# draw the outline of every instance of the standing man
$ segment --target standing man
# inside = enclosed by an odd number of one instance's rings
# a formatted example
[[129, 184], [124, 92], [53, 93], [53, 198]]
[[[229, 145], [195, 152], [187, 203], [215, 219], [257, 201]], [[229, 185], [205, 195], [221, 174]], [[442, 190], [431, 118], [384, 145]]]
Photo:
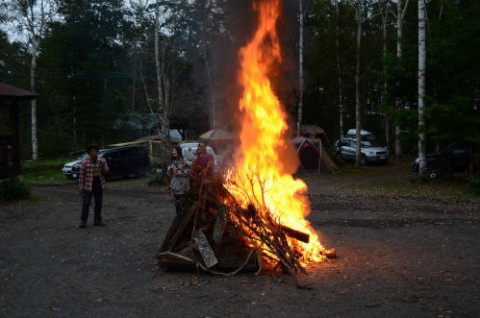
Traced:
[[203, 179], [211, 177], [213, 174], [214, 166], [215, 164], [213, 155], [212, 155], [206, 151], [206, 145], [202, 142], [198, 144], [197, 152], [197, 156], [192, 164], [191, 171], [191, 177], [196, 181], [200, 181], [200, 184]]
[[94, 226], [106, 226], [102, 221], [102, 210], [103, 192], [106, 186], [104, 175], [108, 173], [109, 169], [108, 165], [105, 159], [98, 156], [99, 146], [90, 146], [86, 149], [89, 156], [82, 162], [80, 170], [78, 191], [83, 195], [81, 217], [81, 222], [78, 228], [85, 228], [87, 225], [87, 221], [89, 214], [89, 209], [92, 196], [95, 198], [94, 221]]

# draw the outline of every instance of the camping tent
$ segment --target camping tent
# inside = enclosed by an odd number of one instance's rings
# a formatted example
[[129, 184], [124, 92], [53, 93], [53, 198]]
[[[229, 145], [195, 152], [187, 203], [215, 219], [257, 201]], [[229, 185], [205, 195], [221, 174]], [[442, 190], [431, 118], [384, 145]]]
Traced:
[[301, 168], [305, 170], [323, 172], [334, 172], [340, 170], [333, 160], [329, 156], [322, 146], [322, 142], [321, 139], [301, 137], [297, 137], [289, 141], [294, 145], [301, 164]]

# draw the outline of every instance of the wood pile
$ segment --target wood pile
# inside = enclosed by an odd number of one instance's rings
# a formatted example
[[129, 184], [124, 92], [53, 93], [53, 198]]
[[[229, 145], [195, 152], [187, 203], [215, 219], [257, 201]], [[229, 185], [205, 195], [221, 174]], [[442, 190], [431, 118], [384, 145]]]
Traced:
[[[247, 208], [242, 208], [235, 199], [223, 185], [221, 180], [209, 179], [203, 181], [199, 187], [189, 196], [188, 201], [174, 219], [159, 251], [158, 256], [160, 266], [168, 270], [202, 270], [208, 272], [227, 276], [235, 274], [241, 271], [259, 272], [266, 270], [287, 272], [295, 277], [298, 272], [306, 273], [306, 268], [299, 262], [302, 256], [290, 246], [287, 237], [309, 243], [309, 234], [280, 224], [270, 216], [261, 215], [251, 203]], [[331, 251], [327, 251], [326, 257], [334, 257]]]

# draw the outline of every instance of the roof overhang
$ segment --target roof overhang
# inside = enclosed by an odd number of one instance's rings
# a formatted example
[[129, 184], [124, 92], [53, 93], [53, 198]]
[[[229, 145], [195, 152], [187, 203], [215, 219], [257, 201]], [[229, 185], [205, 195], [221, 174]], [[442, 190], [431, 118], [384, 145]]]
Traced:
[[0, 82], [0, 100], [31, 100], [37, 97], [39, 95], [35, 93], [30, 91], [29, 91]]

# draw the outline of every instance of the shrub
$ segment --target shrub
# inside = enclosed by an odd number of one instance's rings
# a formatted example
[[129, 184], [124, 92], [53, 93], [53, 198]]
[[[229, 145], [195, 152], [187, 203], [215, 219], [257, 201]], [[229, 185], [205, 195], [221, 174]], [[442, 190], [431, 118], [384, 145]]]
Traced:
[[165, 168], [165, 164], [161, 164], [160, 162], [156, 161], [152, 161], [151, 164], [151, 177], [148, 183], [149, 186], [158, 185], [162, 186], [164, 185], [168, 185], [168, 180], [166, 174]]
[[471, 178], [468, 184], [468, 187], [470, 191], [476, 195], [480, 195], [480, 172], [478, 172]]
[[31, 189], [22, 179], [17, 177], [6, 179], [0, 181], [0, 202], [11, 201], [15, 201], [29, 198], [31, 193]]

